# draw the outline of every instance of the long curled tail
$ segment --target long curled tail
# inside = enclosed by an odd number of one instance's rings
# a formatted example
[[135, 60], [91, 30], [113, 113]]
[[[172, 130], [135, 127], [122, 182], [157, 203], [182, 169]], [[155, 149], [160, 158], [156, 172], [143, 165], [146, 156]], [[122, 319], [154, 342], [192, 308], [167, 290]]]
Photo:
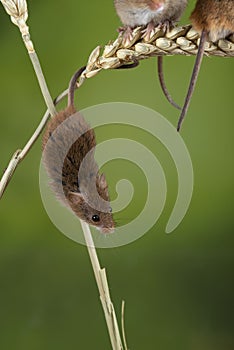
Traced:
[[158, 71], [158, 75], [161, 88], [166, 98], [169, 102], [171, 105], [180, 110], [181, 110], [181, 108], [172, 98], [168, 90], [167, 89], [164, 78], [163, 69], [163, 56], [158, 56], [157, 63]]
[[75, 72], [75, 73], [72, 77], [69, 83], [68, 94], [68, 106], [70, 106], [74, 107], [74, 93], [76, 88], [76, 84], [77, 80], [81, 75], [86, 68], [86, 66], [83, 66]]
[[177, 126], [177, 130], [179, 133], [182, 124], [185, 117], [190, 104], [191, 98], [195, 88], [196, 83], [201, 66], [201, 64], [204, 52], [206, 40], [207, 38], [207, 32], [203, 30], [201, 36], [198, 50], [193, 70], [188, 90], [183, 107]]

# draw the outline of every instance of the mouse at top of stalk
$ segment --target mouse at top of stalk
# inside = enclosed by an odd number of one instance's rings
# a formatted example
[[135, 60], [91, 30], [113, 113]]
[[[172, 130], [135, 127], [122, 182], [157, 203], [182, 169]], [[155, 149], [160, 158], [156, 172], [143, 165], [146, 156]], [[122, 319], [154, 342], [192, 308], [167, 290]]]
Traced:
[[48, 175], [50, 179], [50, 186], [54, 192], [58, 200], [71, 209], [80, 219], [93, 226], [105, 234], [112, 233], [115, 227], [111, 208], [107, 182], [104, 174], [99, 175], [99, 169], [94, 157], [96, 142], [94, 130], [88, 124], [82, 114], [77, 111], [74, 105], [74, 93], [76, 86], [76, 82], [86, 67], [83, 67], [76, 72], [70, 81], [67, 107], [56, 115], [49, 121], [43, 137], [42, 147], [43, 149], [43, 161]]
[[206, 41], [209, 40], [213, 42], [216, 42], [221, 39], [225, 39], [230, 34], [234, 33], [234, 0], [197, 0], [195, 8], [192, 13], [190, 18], [193, 26], [201, 35], [198, 51], [192, 74], [188, 90], [180, 117], [178, 122], [177, 129], [179, 131], [188, 109], [195, 86], [200, 69], [202, 60], [204, 54]]
[[154, 28], [159, 26], [161, 27], [165, 26], [167, 30], [169, 26], [173, 27], [175, 23], [179, 20], [187, 4], [187, 0], [114, 0], [115, 9], [121, 21], [125, 27], [123, 30], [125, 30], [125, 42], [127, 39], [131, 40], [131, 33], [132, 29], [141, 26], [146, 26], [145, 35], [146, 39], [150, 37], [150, 33]]
[[[114, 0], [116, 11], [124, 27], [119, 29], [123, 32], [123, 47], [130, 47], [134, 41], [133, 34], [133, 29], [139, 26], [144, 26], [145, 28], [142, 33], [145, 41], [149, 42], [156, 28], [160, 28], [166, 31], [167, 30], [174, 27], [175, 23], [179, 20], [187, 4], [187, 0]], [[159, 81], [163, 92], [166, 98], [172, 105], [178, 109], [182, 109], [173, 100], [168, 91], [164, 80], [163, 69], [163, 57], [158, 55], [158, 71]]]

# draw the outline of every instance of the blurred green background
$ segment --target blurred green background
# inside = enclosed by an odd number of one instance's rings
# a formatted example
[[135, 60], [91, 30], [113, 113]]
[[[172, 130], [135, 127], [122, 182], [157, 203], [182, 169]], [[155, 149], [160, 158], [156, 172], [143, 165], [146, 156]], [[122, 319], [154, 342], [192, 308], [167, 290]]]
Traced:
[[[154, 151], [162, 163], [168, 181], [168, 197], [164, 212], [153, 229], [136, 242], [126, 246], [98, 251], [101, 262], [107, 269], [113, 300], [119, 317], [122, 298], [126, 301], [126, 330], [130, 349], [191, 350], [228, 350], [234, 348], [233, 321], [234, 266], [233, 209], [234, 204], [233, 187], [233, 87], [234, 59], [205, 58], [187, 118], [182, 130], [182, 135], [191, 155], [195, 176], [194, 194], [188, 213], [178, 228], [169, 236], [164, 231], [176, 194], [176, 170], [165, 148], [143, 136], [140, 141]], [[0, 349], [110, 349], [104, 318], [86, 248], [68, 239], [57, 230], [50, 221], [42, 205], [38, 182], [38, 171], [41, 154], [41, 145], [39, 140], [18, 169], [0, 204], [0, 282]], [[84, 2], [78, 1], [44, 1], [28, 1], [30, 15], [28, 23], [52, 94], [56, 96], [65, 88], [70, 77], [77, 68], [85, 63], [91, 50], [99, 44], [103, 45], [116, 37], [116, 28], [120, 25], [111, 1]], [[1, 46], [0, 67], [1, 85], [0, 171], [3, 171], [15, 150], [23, 146], [43, 115], [45, 108], [30, 62], [17, 30], [1, 6], [0, 13], [0, 38]], [[156, 60], [152, 58], [141, 63], [137, 69], [103, 72], [83, 85], [76, 103], [82, 108], [105, 102], [120, 101], [137, 103], [155, 109], [176, 126], [178, 112], [167, 103], [161, 92], [156, 75]], [[165, 73], [168, 87], [176, 101], [182, 103], [195, 57], [177, 57], [165, 58]], [[106, 168], [113, 192], [117, 166], [113, 164], [114, 176], [110, 165]], [[186, 23], [195, 1], [191, 1], [181, 23]], [[136, 171], [133, 181], [145, 182], [140, 171]], [[121, 161], [118, 167], [121, 178]], [[140, 203], [136, 199], [135, 209]]]

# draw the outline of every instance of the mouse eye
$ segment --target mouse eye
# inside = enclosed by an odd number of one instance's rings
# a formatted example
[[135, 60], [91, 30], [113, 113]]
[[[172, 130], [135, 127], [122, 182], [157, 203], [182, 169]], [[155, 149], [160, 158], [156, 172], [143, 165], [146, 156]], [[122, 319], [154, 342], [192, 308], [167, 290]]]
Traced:
[[109, 210], [110, 213], [112, 213], [112, 207], [110, 207]]
[[99, 215], [96, 214], [92, 216], [92, 220], [95, 222], [99, 222], [100, 220], [100, 219]]

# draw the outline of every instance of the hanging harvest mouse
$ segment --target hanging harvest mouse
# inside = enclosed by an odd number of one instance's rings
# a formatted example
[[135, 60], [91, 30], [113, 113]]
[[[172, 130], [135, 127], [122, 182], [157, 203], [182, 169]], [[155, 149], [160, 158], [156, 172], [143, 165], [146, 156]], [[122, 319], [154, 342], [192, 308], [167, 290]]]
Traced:
[[74, 92], [77, 80], [85, 68], [85, 67], [77, 71], [72, 78], [69, 85], [68, 102], [67, 108], [61, 111], [50, 120], [43, 137], [43, 160], [47, 173], [51, 180], [50, 185], [57, 197], [62, 203], [71, 208], [74, 213], [81, 219], [89, 224], [94, 226], [103, 233], [109, 233], [113, 232], [115, 225], [111, 211], [107, 182], [104, 174], [100, 174], [96, 163], [94, 157], [96, 143], [94, 130], [88, 124], [80, 113], [76, 111], [74, 104]]
[[[187, 0], [114, 0], [114, 3], [117, 13], [125, 27], [125, 39], [131, 38], [132, 29], [138, 26], [146, 26], [145, 37], [150, 36], [150, 32], [156, 27], [166, 27], [166, 29], [173, 27], [175, 22], [179, 20], [187, 4]], [[158, 55], [158, 73], [161, 86], [164, 94], [170, 103], [176, 108], [181, 109], [172, 99], [167, 90], [164, 82], [162, 68], [162, 63], [163, 57]]]
[[179, 131], [181, 127], [183, 121], [186, 115], [190, 102], [193, 93], [203, 57], [206, 40], [211, 40], [209, 41], [215, 42], [228, 36], [229, 34], [234, 33], [234, 0], [197, 0], [195, 8], [190, 17], [193, 26], [201, 35], [201, 37], [197, 55], [190, 82], [189, 87], [182, 111], [178, 123], [177, 130]]

